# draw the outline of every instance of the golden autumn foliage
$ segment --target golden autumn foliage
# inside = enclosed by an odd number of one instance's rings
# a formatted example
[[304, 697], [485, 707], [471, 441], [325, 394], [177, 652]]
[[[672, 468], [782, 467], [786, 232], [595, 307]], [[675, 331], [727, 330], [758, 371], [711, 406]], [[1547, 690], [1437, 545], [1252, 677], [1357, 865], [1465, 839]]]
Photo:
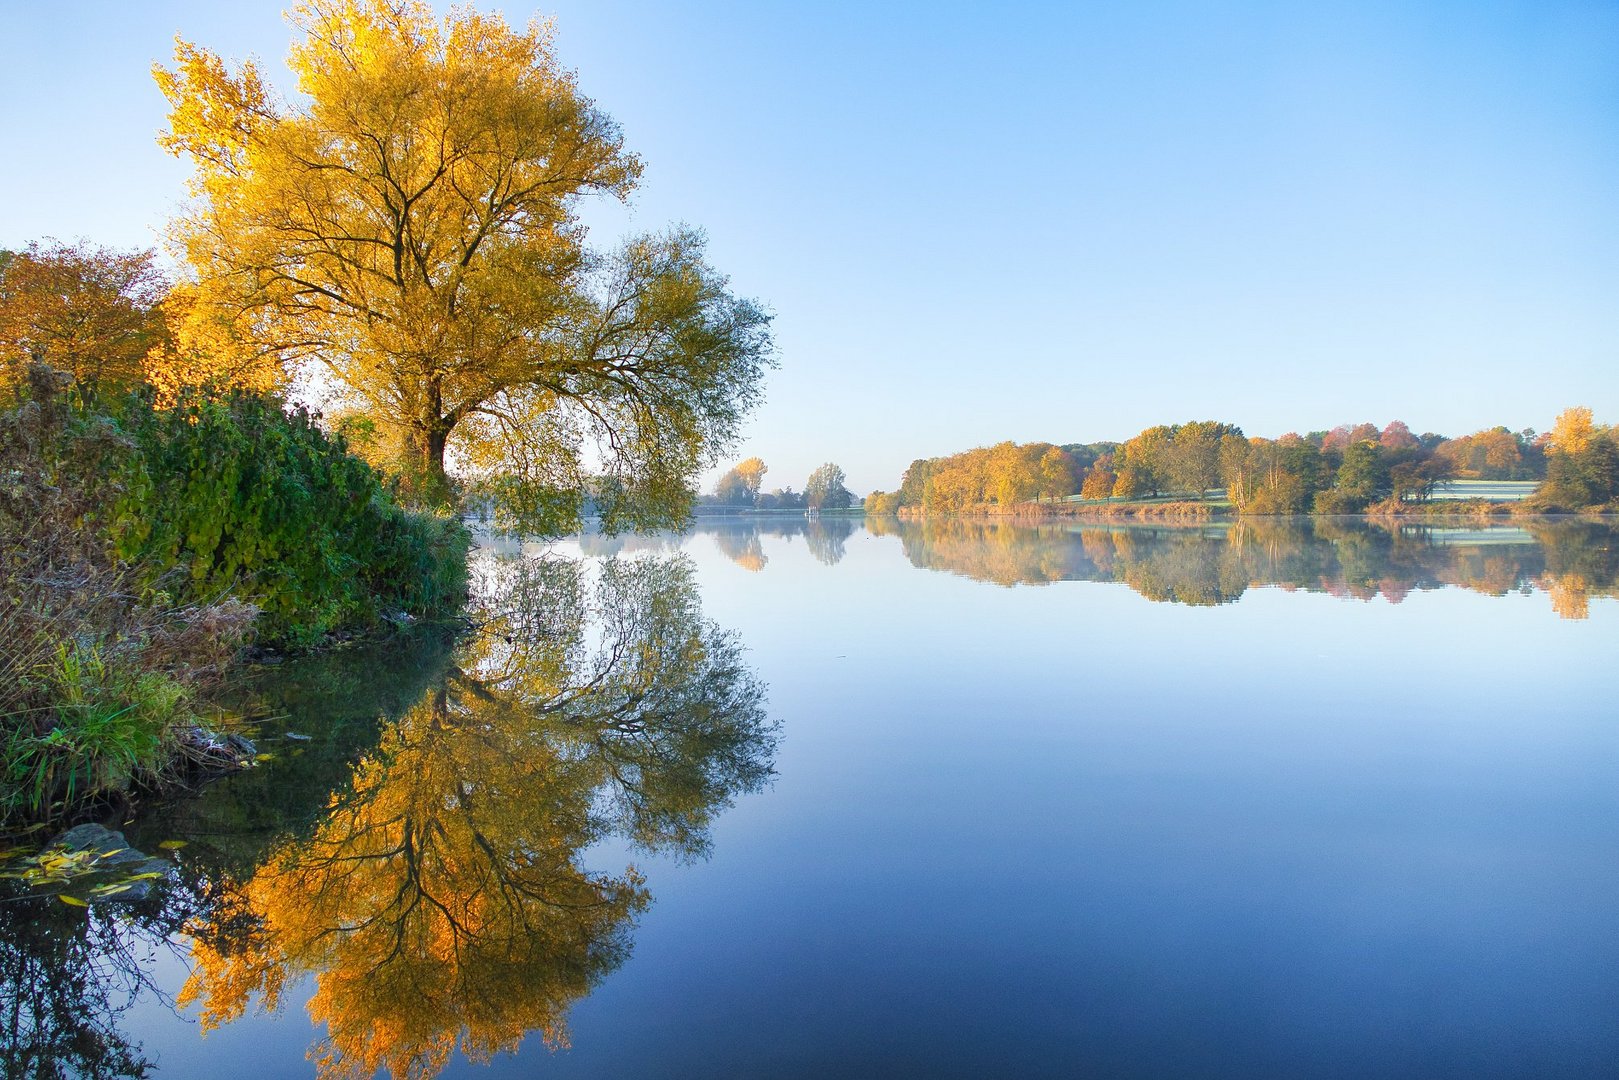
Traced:
[[945, 457], [915, 462], [908, 471], [900, 493], [902, 506], [919, 506], [930, 512], [954, 512], [982, 505], [1008, 506], [1037, 499], [1058, 498], [1073, 494], [1078, 483], [1072, 459], [1062, 448], [1046, 443], [1020, 444], [1005, 442]]
[[172, 404], [188, 390], [204, 387], [266, 391], [278, 388], [281, 370], [242, 348], [229, 318], [200, 310], [193, 287], [173, 284], [155, 264], [153, 251], [120, 251], [83, 244], [36, 243], [0, 259], [0, 384], [17, 385], [30, 362], [39, 361], [70, 374], [80, 384], [121, 390], [144, 383], [156, 389], [158, 404]]
[[658, 522], [684, 511], [687, 481], [733, 438], [770, 356], [767, 315], [737, 297], [703, 260], [703, 237], [689, 228], [633, 239], [608, 255], [586, 249], [576, 207], [584, 195], [628, 196], [642, 170], [611, 119], [579, 92], [573, 75], [557, 63], [548, 24], [514, 30], [498, 17], [456, 7], [443, 21], [419, 0], [303, 0], [289, 16], [299, 36], [289, 58], [299, 97], [280, 100], [251, 62], [233, 69], [204, 48], [178, 41], [174, 66], [153, 72], [172, 107], [163, 146], [192, 163], [194, 207], [174, 228], [195, 277], [195, 307], [203, 324], [231, 323], [247, 349], [291, 369], [318, 363], [403, 459], [394, 463], [435, 499], [448, 493], [447, 454], [469, 476], [505, 481], [503, 505], [534, 524], [555, 527], [578, 518], [585, 460], [594, 457], [611, 481], [597, 493], [606, 518]]
[[1447, 463], [1451, 475], [1459, 479], [1517, 479], [1524, 474], [1524, 448], [1516, 435], [1504, 428], [1494, 428], [1445, 441], [1435, 448], [1435, 454]]
[[1562, 454], [1572, 456], [1582, 454], [1589, 448], [1591, 440], [1598, 430], [1594, 423], [1592, 409], [1585, 407], [1570, 407], [1560, 413], [1549, 436], [1549, 442], [1553, 449]]
[[195, 286], [182, 282], [171, 288], [160, 306], [167, 330], [165, 337], [145, 358], [144, 380], [157, 391], [159, 404], [170, 404], [180, 399], [187, 389], [203, 387], [234, 388], [261, 393], [283, 389], [287, 373], [271, 359], [257, 352], [244, 342], [229, 314], [202, 304]]
[[152, 252], [122, 252], [84, 244], [34, 243], [0, 262], [0, 381], [11, 386], [21, 381], [30, 363], [40, 361], [90, 384], [133, 385], [143, 378], [147, 353], [166, 344], [167, 329], [161, 306], [169, 284], [153, 263]]

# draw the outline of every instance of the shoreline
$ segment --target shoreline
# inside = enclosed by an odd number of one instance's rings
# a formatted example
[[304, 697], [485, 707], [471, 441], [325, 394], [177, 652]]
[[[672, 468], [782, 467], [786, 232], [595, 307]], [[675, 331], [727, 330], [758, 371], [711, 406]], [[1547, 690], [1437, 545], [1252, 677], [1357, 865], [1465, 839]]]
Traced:
[[1505, 523], [1524, 519], [1612, 521], [1619, 515], [1607, 510], [1560, 512], [1525, 509], [1513, 502], [1465, 502], [1453, 507], [1432, 503], [1410, 504], [1409, 508], [1326, 514], [1307, 512], [1276, 514], [1245, 513], [1228, 504], [1201, 503], [1192, 500], [1155, 503], [1085, 504], [1024, 504], [978, 507], [960, 511], [930, 513], [908, 506], [891, 515], [873, 515], [905, 521], [948, 520], [1007, 520], [1032, 523], [1062, 520], [1196, 522], [1215, 520], [1357, 519], [1371, 521], [1421, 522], [1431, 520], [1461, 520]]

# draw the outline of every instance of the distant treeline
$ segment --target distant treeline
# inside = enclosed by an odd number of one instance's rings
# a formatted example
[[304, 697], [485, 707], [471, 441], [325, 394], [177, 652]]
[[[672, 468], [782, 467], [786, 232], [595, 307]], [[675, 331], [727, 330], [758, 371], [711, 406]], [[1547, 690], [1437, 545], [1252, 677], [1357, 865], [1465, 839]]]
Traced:
[[1084, 500], [1135, 500], [1171, 497], [1200, 500], [1221, 492], [1243, 514], [1340, 513], [1394, 511], [1427, 501], [1438, 483], [1449, 480], [1527, 480], [1543, 482], [1525, 509], [1550, 512], [1610, 507], [1619, 493], [1619, 431], [1593, 422], [1589, 408], [1565, 409], [1549, 433], [1499, 427], [1452, 439], [1429, 432], [1417, 436], [1400, 420], [1379, 428], [1369, 423], [1271, 439], [1247, 436], [1236, 426], [1212, 420], [1155, 426], [1122, 443], [1054, 444], [1006, 442], [953, 455], [912, 461], [897, 492], [871, 492], [864, 505], [868, 514], [915, 513], [946, 514], [1079, 497]]
[[717, 482], [712, 495], [698, 496], [698, 507], [732, 510], [831, 510], [847, 508], [856, 501], [845, 485], [846, 476], [838, 465], [828, 462], [814, 470], [807, 479], [803, 493], [794, 491], [790, 485], [767, 492], [762, 489], [762, 480], [769, 468], [759, 457], [750, 457], [725, 472]]

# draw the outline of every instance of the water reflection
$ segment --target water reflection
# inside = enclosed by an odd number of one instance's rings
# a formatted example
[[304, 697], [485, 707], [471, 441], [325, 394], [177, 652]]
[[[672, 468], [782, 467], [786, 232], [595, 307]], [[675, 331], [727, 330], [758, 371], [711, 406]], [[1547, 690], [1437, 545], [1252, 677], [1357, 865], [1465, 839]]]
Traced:
[[313, 972], [317, 989], [307, 1008], [327, 1032], [313, 1054], [322, 1076], [432, 1075], [456, 1049], [479, 1061], [537, 1031], [552, 1046], [564, 1043], [566, 1010], [628, 956], [631, 921], [651, 900], [643, 877], [633, 866], [615, 874], [583, 867], [580, 853], [609, 834], [628, 836], [645, 849], [700, 854], [714, 813], [769, 777], [775, 736], [762, 711], [762, 687], [741, 661], [738, 643], [701, 619], [689, 566], [681, 560], [609, 562], [591, 583], [578, 563], [531, 559], [490, 564], [484, 582], [502, 606], [424, 697], [384, 730], [311, 832], [283, 840], [224, 902], [191, 924], [193, 971], [180, 1003], [199, 1003], [205, 1027], [237, 1019], [255, 996], [272, 1009], [289, 977]]
[[477, 569], [488, 608], [478, 631], [455, 648], [429, 636], [378, 655], [330, 656], [275, 672], [255, 705], [273, 716], [260, 744], [275, 749], [265, 766], [142, 823], [131, 837], [152, 847], [162, 835], [185, 837], [174, 882], [140, 922], [33, 901], [38, 910], [0, 935], [0, 1002], [29, 1023], [12, 1027], [5, 1075], [35, 1075], [31, 1060], [78, 1060], [76, 1076], [142, 1075], [146, 1065], [118, 1029], [119, 1002], [142, 988], [142, 964], [127, 962], [131, 942], [181, 941], [188, 947], [191, 973], [178, 1001], [199, 1011], [205, 1029], [238, 1019], [252, 1007], [277, 1010], [285, 988], [304, 975], [313, 978], [310, 1017], [325, 1029], [311, 1053], [321, 1076], [432, 1076], [459, 1050], [474, 1061], [514, 1047], [532, 1031], [553, 1047], [566, 1042], [566, 1012], [629, 955], [634, 918], [652, 901], [645, 877], [633, 864], [611, 873], [585, 865], [585, 849], [616, 835], [640, 850], [692, 858], [705, 853], [714, 816], [771, 777], [776, 734], [763, 709], [763, 686], [743, 662], [740, 643], [701, 616], [691, 565], [682, 558], [615, 560], [596, 565], [534, 558], [485, 560]]
[[120, 1021], [138, 992], [147, 989], [145, 974], [152, 943], [104, 912], [89, 913], [42, 899], [0, 921], [0, 1012], [7, 1020], [0, 1028], [0, 1076], [19, 1077], [141, 1078], [153, 1067], [137, 1045], [121, 1030]]
[[811, 555], [824, 565], [835, 566], [846, 556], [845, 544], [859, 523], [851, 518], [833, 515], [808, 518], [797, 516], [747, 516], [704, 518], [697, 527], [697, 531], [712, 536], [719, 549], [736, 564], [750, 571], [762, 571], [768, 560], [763, 551], [762, 537], [791, 539], [802, 536]]
[[917, 522], [871, 519], [866, 526], [878, 535], [896, 535], [912, 565], [1005, 585], [1073, 580], [1124, 583], [1149, 600], [1196, 605], [1229, 604], [1251, 587], [1275, 586], [1360, 599], [1381, 596], [1396, 604], [1413, 590], [1456, 586], [1492, 595], [1538, 588], [1549, 593], [1555, 610], [1565, 618], [1585, 618], [1590, 597], [1619, 595], [1619, 550], [1612, 525], [1577, 520], [1532, 522], [1521, 527], [1461, 529], [1328, 519], [1298, 520], [1261, 519], [1206, 526], [1036, 526], [988, 521], [941, 520]]

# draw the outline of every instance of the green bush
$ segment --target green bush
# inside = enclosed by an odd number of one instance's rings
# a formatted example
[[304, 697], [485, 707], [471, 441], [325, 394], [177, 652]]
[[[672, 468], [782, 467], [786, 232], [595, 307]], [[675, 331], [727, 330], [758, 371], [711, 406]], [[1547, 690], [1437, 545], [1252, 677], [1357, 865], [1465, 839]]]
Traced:
[[1324, 515], [1357, 514], [1364, 510], [1369, 500], [1365, 496], [1338, 488], [1334, 488], [1316, 492], [1313, 503], [1313, 513]]
[[300, 409], [287, 410], [275, 398], [239, 393], [220, 399], [195, 394], [171, 409], [155, 409], [142, 397], [121, 404], [119, 420], [137, 450], [124, 465], [124, 479], [107, 523], [120, 557], [153, 569], [146, 587], [189, 601], [233, 594], [260, 607], [259, 638], [271, 644], [305, 646], [335, 628], [369, 624], [399, 611], [421, 619], [448, 615], [464, 601], [467, 532], [453, 520], [411, 513], [397, 506], [379, 475]]
[[0, 755], [0, 826], [21, 818], [44, 818], [102, 791], [115, 790], [162, 767], [175, 729], [193, 720], [188, 698], [219, 672], [239, 646], [257, 611], [231, 598], [179, 607], [167, 599], [142, 594], [138, 569], [116, 559], [98, 519], [120, 491], [120, 472], [135, 448], [105, 414], [88, 406], [59, 372], [36, 366], [0, 415]]
[[193, 397], [173, 409], [156, 409], [147, 395], [100, 401], [60, 373], [36, 364], [0, 410], [0, 825], [53, 816], [84, 800], [161, 774], [198, 715], [194, 704], [231, 661], [251, 627], [272, 644], [303, 645], [338, 627], [361, 626], [402, 613], [428, 619], [452, 613], [465, 599], [468, 534], [458, 521], [406, 512], [398, 506], [380, 477], [301, 413], [263, 396]]

